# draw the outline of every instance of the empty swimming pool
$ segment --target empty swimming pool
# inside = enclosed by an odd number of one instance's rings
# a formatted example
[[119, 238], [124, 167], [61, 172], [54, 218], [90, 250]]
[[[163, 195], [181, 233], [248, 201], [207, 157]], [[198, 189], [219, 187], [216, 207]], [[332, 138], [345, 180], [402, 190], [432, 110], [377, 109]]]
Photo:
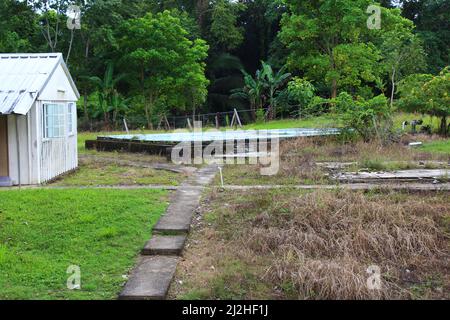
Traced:
[[315, 129], [293, 128], [291, 129], [254, 130], [239, 130], [217, 131], [185, 132], [181, 132], [158, 134], [147, 134], [99, 136], [99, 140], [133, 141], [169, 143], [192, 142], [228, 141], [272, 139], [284, 139], [300, 137], [307, 137], [320, 136], [335, 135], [339, 133], [339, 129]]
[[315, 129], [293, 128], [292, 129], [248, 130], [208, 131], [208, 130], [196, 132], [180, 132], [157, 134], [138, 134], [116, 135], [99, 136], [96, 140], [88, 140], [85, 144], [87, 149], [95, 149], [99, 151], [122, 151], [136, 153], [145, 153], [159, 155], [165, 155], [169, 158], [173, 149], [179, 144], [188, 145], [190, 144], [195, 145], [201, 144], [203, 149], [212, 143], [221, 142], [225, 144], [234, 143], [242, 141], [246, 144], [255, 141], [259, 143], [266, 143], [270, 146], [274, 139], [282, 140], [303, 137], [311, 137], [335, 135], [339, 134], [339, 129]]

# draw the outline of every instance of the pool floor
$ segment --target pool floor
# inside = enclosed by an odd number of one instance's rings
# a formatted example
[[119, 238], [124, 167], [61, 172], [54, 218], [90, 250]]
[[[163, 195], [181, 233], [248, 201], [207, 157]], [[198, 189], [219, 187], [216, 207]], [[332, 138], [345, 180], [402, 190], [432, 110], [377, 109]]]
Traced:
[[151, 142], [165, 142], [169, 143], [182, 142], [201, 142], [251, 140], [272, 139], [283, 139], [301, 137], [323, 136], [339, 134], [339, 129], [315, 129], [294, 128], [290, 129], [253, 130], [206, 131], [196, 132], [179, 132], [159, 134], [138, 134], [99, 136], [98, 139], [103, 140], [117, 140]]

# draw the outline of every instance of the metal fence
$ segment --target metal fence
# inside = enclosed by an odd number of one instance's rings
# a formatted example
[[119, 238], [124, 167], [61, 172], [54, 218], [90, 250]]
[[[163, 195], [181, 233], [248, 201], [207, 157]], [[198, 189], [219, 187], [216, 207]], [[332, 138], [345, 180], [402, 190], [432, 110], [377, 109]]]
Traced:
[[[235, 111], [211, 113], [200, 114], [188, 116], [171, 116], [167, 117], [167, 121], [169, 122], [171, 129], [189, 128], [189, 122], [192, 126], [194, 121], [202, 122], [202, 127], [227, 127], [231, 126], [232, 121]], [[237, 110], [237, 113], [242, 124], [244, 125], [249, 124], [255, 121], [254, 115], [252, 110]], [[160, 126], [163, 127], [168, 125], [163, 121]]]

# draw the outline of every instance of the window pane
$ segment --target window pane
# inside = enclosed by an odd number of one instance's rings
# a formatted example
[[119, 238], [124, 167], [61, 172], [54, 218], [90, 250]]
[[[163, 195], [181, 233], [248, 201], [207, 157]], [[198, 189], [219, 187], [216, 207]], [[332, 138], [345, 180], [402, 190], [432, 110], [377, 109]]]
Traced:
[[68, 106], [68, 122], [67, 120], [68, 126], [68, 130], [69, 134], [72, 134], [74, 131], [73, 125], [74, 111], [74, 105], [73, 103], [69, 103]]
[[45, 104], [44, 107], [44, 138], [59, 138], [64, 136], [65, 109], [64, 105], [52, 104]]

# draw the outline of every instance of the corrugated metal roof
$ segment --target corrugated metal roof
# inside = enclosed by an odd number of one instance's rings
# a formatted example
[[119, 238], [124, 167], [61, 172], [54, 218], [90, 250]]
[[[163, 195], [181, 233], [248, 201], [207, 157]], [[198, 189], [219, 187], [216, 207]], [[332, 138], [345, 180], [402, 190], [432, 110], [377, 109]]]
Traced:
[[78, 98], [79, 94], [76, 88], [64, 62], [61, 53], [52, 53], [50, 54], [0, 54], [0, 114], [27, 114], [30, 109], [42, 90], [43, 90], [59, 64], [61, 63]]

